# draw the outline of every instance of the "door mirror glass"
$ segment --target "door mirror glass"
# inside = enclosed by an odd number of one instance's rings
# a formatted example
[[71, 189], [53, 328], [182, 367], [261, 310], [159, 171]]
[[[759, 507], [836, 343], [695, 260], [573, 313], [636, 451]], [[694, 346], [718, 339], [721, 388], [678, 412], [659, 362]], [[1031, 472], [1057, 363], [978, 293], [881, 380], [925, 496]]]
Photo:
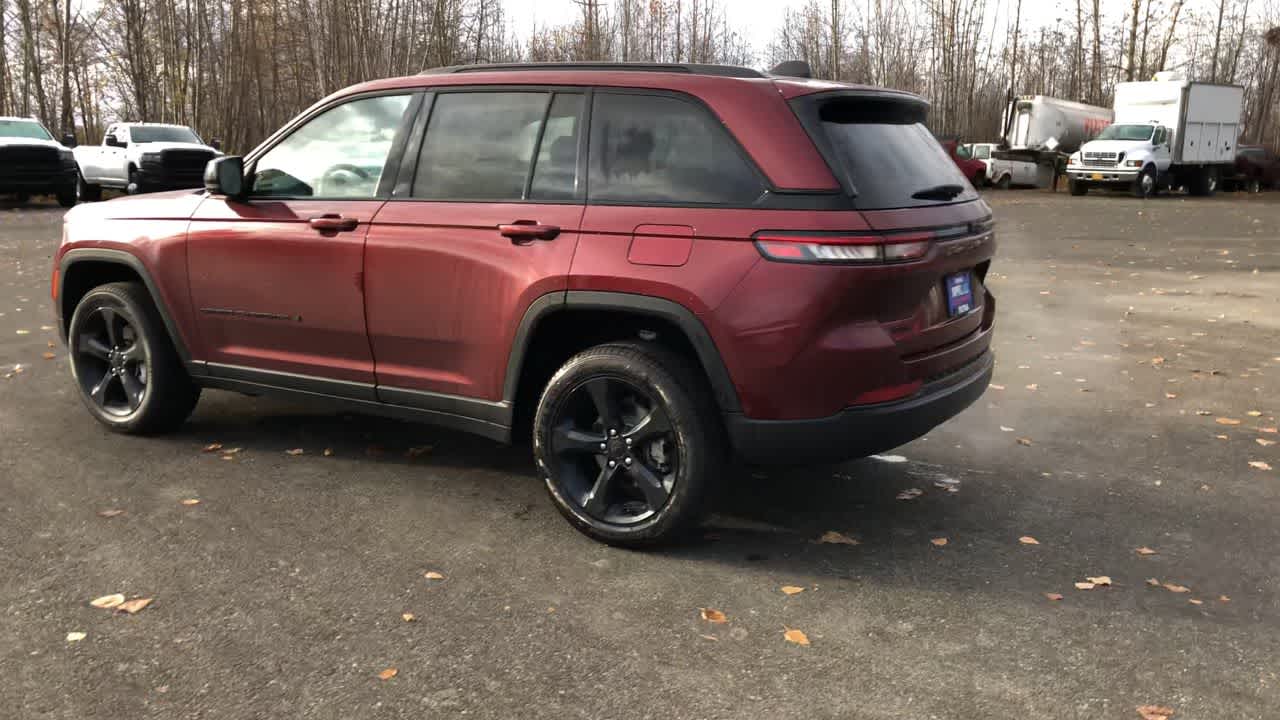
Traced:
[[62, 143], [65, 147], [72, 148], [77, 147], [77, 142], [74, 133], [65, 133], [62, 138]]
[[116, 135], [112, 134], [107, 134], [104, 139], [104, 145], [107, 146], [124, 148], [125, 144], [119, 141]]
[[228, 156], [211, 160], [206, 166], [204, 174], [204, 182], [206, 190], [213, 195], [221, 195], [233, 199], [241, 198], [245, 193], [246, 185], [244, 175], [243, 158], [236, 156]]

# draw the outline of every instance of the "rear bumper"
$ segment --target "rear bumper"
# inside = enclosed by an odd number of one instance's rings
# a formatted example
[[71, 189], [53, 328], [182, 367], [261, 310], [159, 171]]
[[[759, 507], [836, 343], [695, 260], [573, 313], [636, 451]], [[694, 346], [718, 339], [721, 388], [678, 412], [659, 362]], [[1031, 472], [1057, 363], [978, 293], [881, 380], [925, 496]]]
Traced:
[[801, 420], [753, 420], [736, 413], [726, 414], [726, 425], [733, 446], [740, 457], [751, 463], [796, 465], [842, 461], [878, 453], [904, 444], [920, 437], [969, 406], [981, 396], [990, 382], [994, 365], [993, 352], [987, 351], [962, 368], [925, 386], [916, 395], [904, 400], [847, 409], [830, 417]]

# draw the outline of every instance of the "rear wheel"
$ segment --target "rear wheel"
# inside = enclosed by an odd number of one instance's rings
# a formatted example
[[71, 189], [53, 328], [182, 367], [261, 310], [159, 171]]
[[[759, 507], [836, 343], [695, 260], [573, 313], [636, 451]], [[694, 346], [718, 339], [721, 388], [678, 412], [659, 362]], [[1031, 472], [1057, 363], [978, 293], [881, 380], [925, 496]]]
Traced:
[[1068, 178], [1068, 185], [1069, 191], [1072, 196], [1083, 196], [1087, 194], [1090, 189], [1086, 183], [1079, 181], [1074, 178]]
[[542, 394], [534, 423], [534, 447], [537, 464], [553, 502], [575, 528], [596, 540], [620, 546], [639, 547], [668, 540], [697, 525], [711, 490], [727, 465], [727, 450], [719, 415], [706, 384], [681, 357], [657, 346], [625, 343], [598, 346], [571, 358], [553, 377]]
[[1246, 182], [1246, 189], [1248, 193], [1253, 194], [1261, 193], [1261, 181], [1255, 178], [1256, 179], [1251, 179]]
[[1216, 192], [1218, 184], [1218, 177], [1215, 168], [1203, 168], [1194, 175], [1188, 188], [1191, 194], [1195, 196], [1206, 197], [1212, 196]]
[[136, 434], [158, 433], [176, 429], [185, 421], [199, 398], [200, 390], [191, 381], [145, 289], [137, 283], [121, 282], [99, 286], [87, 293], [79, 302], [72, 316], [68, 336], [72, 372], [84, 403], [95, 418], [114, 431]]

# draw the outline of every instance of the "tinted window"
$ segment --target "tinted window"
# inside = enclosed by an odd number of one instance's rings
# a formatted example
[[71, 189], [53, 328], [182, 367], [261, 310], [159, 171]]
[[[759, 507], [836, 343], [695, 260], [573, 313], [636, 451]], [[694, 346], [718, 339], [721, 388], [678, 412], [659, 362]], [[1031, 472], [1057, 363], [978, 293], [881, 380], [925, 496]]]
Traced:
[[26, 120], [0, 120], [0, 137], [11, 137], [48, 140], [52, 139], [48, 132], [38, 122]]
[[257, 160], [252, 194], [256, 196], [337, 198], [374, 198], [394, 138], [410, 98], [407, 94], [364, 98], [334, 107], [313, 118]]
[[420, 154], [412, 195], [420, 198], [446, 200], [517, 200], [522, 198], [541, 124], [546, 111], [549, 97], [546, 93], [518, 92], [509, 93], [468, 92], [441, 94], [436, 98]]
[[191, 129], [184, 127], [154, 126], [133, 126], [130, 130], [130, 138], [133, 143], [168, 142], [176, 142], [202, 144], [200, 139]]
[[854, 205], [860, 209], [880, 209], [921, 206], [966, 201], [978, 196], [949, 155], [923, 123], [923, 115], [919, 109], [903, 103], [854, 98], [828, 101], [817, 108], [813, 121], [825, 137], [821, 139], [829, 161], [844, 177], [854, 194]]
[[723, 127], [708, 111], [691, 102], [669, 97], [625, 94], [596, 94], [591, 122], [589, 192], [591, 201], [697, 204], [749, 204], [760, 196], [764, 188]]
[[536, 159], [529, 197], [533, 199], [552, 200], [570, 200], [574, 198], [579, 184], [577, 173], [578, 167], [579, 125], [584, 99], [582, 95], [557, 94], [550, 109]]

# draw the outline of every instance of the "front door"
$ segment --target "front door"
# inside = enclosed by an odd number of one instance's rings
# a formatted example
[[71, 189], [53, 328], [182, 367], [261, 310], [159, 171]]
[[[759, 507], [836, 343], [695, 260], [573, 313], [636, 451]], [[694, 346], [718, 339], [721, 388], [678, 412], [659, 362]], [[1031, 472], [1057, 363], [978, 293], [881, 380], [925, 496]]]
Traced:
[[425, 102], [401, 170], [396, 196], [379, 211], [370, 229], [366, 247], [367, 315], [380, 399], [397, 404], [482, 415], [501, 424], [502, 410], [465, 401], [500, 402], [511, 341], [525, 311], [538, 297], [565, 290], [584, 206], [581, 157], [584, 94], [573, 91], [461, 91], [440, 92]]
[[244, 201], [211, 196], [198, 207], [189, 231], [188, 260], [191, 294], [212, 375], [224, 375], [276, 384], [319, 387], [312, 378], [347, 381], [346, 393], [372, 399], [373, 365], [364, 316], [364, 245], [371, 221], [389, 194], [399, 157], [392, 147], [405, 136], [411, 93], [358, 98], [319, 111], [256, 159], [250, 158], [252, 190]]

